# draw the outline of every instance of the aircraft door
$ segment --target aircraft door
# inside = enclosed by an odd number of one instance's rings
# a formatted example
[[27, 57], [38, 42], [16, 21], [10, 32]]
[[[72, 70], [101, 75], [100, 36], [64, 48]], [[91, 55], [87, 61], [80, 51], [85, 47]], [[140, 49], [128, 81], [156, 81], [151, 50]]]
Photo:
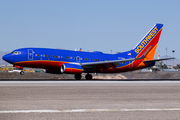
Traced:
[[32, 49], [28, 49], [28, 58], [29, 60], [33, 60], [33, 53], [34, 53]]
[[79, 56], [76, 57], [76, 62], [80, 62], [81, 61], [81, 57]]

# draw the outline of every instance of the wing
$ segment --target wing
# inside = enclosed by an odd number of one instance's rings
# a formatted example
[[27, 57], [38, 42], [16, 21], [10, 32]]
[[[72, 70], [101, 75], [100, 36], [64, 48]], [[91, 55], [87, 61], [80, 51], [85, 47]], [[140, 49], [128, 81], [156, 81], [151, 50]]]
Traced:
[[[104, 68], [111, 67], [116, 68], [116, 66], [120, 65], [118, 64], [124, 62], [133, 61], [141, 59], [144, 59], [144, 54], [142, 57], [136, 58], [127, 59], [119, 60], [104, 61], [97, 62], [93, 62], [81, 63], [81, 65], [84, 69], [89, 68], [93, 68], [97, 66], [101, 66], [106, 67]], [[157, 59], [142, 61], [145, 63], [149, 62], [153, 62], [165, 60], [176, 59], [174, 58], [165, 58], [163, 59]]]
[[117, 63], [125, 62], [137, 60], [144, 58], [144, 56], [137, 58], [126, 59], [120, 60], [103, 61], [95, 62], [91, 62], [81, 63], [81, 66], [84, 68], [93, 68], [95, 66], [99, 65], [103, 65], [113, 67], [115, 67]]

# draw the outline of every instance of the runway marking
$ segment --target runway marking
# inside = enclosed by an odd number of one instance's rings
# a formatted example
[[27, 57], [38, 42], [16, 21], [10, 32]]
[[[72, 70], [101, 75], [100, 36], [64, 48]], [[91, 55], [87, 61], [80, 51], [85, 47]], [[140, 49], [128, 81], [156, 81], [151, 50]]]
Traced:
[[43, 86], [180, 86], [180, 81], [127, 81], [129, 80], [125, 81], [113, 81], [109, 80], [111, 81], [0, 81], [0, 87], [9, 86], [38, 86], [36, 87]]
[[0, 111], [0, 113], [72, 113], [87, 112], [129, 112], [144, 111], [180, 111], [180, 108], [165, 108], [163, 109], [80, 109], [64, 110], [14, 110], [4, 111]]

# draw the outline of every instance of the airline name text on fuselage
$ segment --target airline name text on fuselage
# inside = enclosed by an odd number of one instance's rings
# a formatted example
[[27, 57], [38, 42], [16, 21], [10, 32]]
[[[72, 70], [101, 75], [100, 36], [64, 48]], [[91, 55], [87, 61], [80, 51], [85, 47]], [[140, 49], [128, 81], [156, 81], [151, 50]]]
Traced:
[[155, 36], [158, 31], [157, 27], [155, 27], [148, 35], [136, 48], [134, 51], [137, 53], [135, 54], [139, 54], [143, 49], [151, 40], [153, 36]]

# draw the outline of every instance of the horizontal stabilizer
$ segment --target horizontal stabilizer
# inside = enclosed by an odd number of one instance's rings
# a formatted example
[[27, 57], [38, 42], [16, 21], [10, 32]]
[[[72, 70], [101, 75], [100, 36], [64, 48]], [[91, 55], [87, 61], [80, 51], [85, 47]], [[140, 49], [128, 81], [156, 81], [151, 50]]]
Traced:
[[143, 61], [144, 63], [151, 62], [160, 61], [165, 60], [176, 59], [174, 57], [172, 58], [170, 58], [158, 59], [149, 60]]

